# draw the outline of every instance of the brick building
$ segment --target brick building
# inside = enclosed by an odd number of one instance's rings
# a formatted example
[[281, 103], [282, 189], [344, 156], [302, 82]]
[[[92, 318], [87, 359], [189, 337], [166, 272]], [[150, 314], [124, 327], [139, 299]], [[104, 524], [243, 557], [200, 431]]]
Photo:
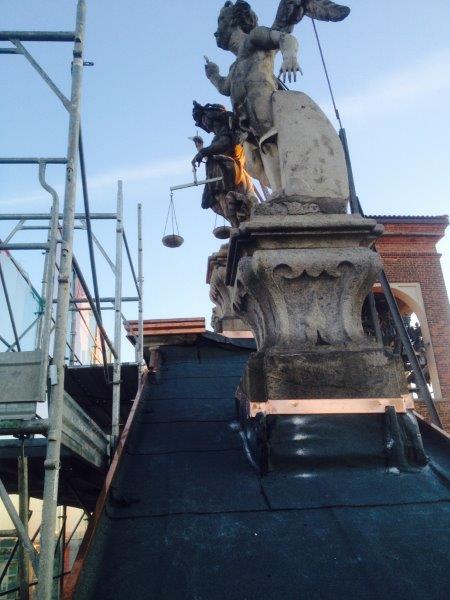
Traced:
[[[429, 371], [437, 408], [445, 427], [450, 430], [450, 307], [440, 262], [440, 256], [435, 246], [444, 236], [449, 220], [447, 216], [420, 217], [416, 216], [374, 216], [376, 220], [384, 225], [385, 232], [376, 245], [382, 258], [385, 270], [403, 315], [415, 314], [419, 320], [425, 344]], [[426, 413], [424, 406], [418, 403], [419, 412]], [[380, 293], [379, 287], [373, 291]]]

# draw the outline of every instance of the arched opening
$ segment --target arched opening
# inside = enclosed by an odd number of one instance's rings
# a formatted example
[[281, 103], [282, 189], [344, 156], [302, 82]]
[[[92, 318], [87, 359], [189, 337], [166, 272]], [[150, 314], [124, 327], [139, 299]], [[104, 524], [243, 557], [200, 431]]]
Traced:
[[[420, 289], [420, 284], [391, 284], [391, 288], [395, 297], [406, 328], [415, 352], [430, 387], [433, 397], [440, 398], [441, 393], [434, 354], [431, 342], [429, 329]], [[381, 286], [375, 286], [373, 291], [381, 329], [384, 346], [389, 348], [394, 352], [402, 356], [405, 369], [405, 374], [410, 392], [415, 393], [416, 388], [414, 374], [395, 328], [386, 299]], [[362, 315], [364, 330], [371, 337], [376, 337], [369, 309], [368, 298], [363, 305]]]

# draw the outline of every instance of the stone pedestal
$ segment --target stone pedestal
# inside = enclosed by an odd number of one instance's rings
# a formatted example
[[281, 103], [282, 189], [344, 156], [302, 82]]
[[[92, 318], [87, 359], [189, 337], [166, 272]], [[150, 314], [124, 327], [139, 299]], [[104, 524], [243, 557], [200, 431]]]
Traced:
[[[401, 361], [364, 333], [361, 320], [362, 306], [382, 267], [379, 256], [371, 247], [383, 230], [374, 220], [355, 215], [316, 212], [297, 214], [297, 199], [284, 198], [265, 203], [256, 208], [251, 219], [232, 233], [230, 243], [226, 282], [233, 289], [232, 308], [252, 328], [257, 344], [257, 351], [249, 360], [238, 394], [240, 418], [249, 440], [250, 447], [263, 470], [274, 467], [271, 452], [274, 436], [280, 441], [280, 427], [295, 432], [294, 421], [300, 417], [265, 414], [264, 403], [275, 405], [277, 400], [364, 399], [400, 399], [407, 391]], [[249, 406], [256, 402], [262, 403], [261, 414], [252, 415]], [[330, 415], [317, 414], [316, 421], [319, 428], [330, 419]], [[383, 431], [383, 414], [365, 416], [379, 421], [379, 431]], [[301, 440], [301, 429], [296, 429], [297, 438]], [[379, 453], [378, 446], [374, 441], [374, 453]], [[397, 443], [403, 443], [399, 434]], [[359, 434], [354, 430], [355, 441]]]
[[256, 339], [258, 351], [249, 364], [245, 381], [252, 398], [257, 394], [259, 400], [282, 398], [329, 398], [399, 396], [404, 392], [396, 361], [364, 333], [361, 320], [362, 305], [382, 267], [378, 254], [370, 247], [383, 230], [375, 221], [355, 215], [315, 214], [307, 215], [257, 215], [234, 234], [231, 240], [228, 281], [233, 287], [233, 310], [251, 327]]
[[233, 287], [233, 310], [252, 328], [259, 350], [247, 368], [246, 383], [253, 397], [257, 390], [258, 400], [281, 398], [327, 398], [399, 396], [404, 392], [396, 361], [364, 333], [361, 320], [362, 305], [382, 266], [378, 255], [370, 247], [383, 230], [375, 221], [355, 215], [315, 214], [305, 215], [257, 215], [235, 232], [231, 240], [228, 281]]
[[406, 391], [401, 360], [385, 350], [368, 343], [364, 346], [349, 346], [346, 350], [322, 347], [310, 351], [282, 352], [271, 350], [256, 353], [249, 360], [242, 382], [242, 386], [248, 399], [253, 402], [264, 402], [270, 400], [287, 399], [400, 398]]

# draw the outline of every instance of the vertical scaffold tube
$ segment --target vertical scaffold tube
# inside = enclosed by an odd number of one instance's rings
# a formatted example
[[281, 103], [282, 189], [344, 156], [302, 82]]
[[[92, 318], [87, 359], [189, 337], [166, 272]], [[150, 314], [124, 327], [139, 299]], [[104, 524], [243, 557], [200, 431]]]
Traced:
[[56, 366], [57, 380], [52, 387], [49, 408], [49, 426], [46, 459], [44, 465], [45, 473], [41, 536], [41, 547], [37, 593], [37, 600], [50, 600], [52, 596], [56, 520], [58, 493], [63, 404], [64, 398], [64, 367], [70, 288], [70, 279], [72, 264], [78, 153], [83, 62], [83, 50], [86, 4], [85, 0], [78, 0], [77, 7], [76, 40], [74, 46], [69, 124], [67, 161], [64, 204], [60, 269], [58, 280], [58, 292], [53, 357], [53, 362]]
[[143, 288], [144, 279], [143, 276], [143, 253], [142, 230], [142, 205], [138, 204], [137, 211], [138, 209], [138, 278], [139, 292], [138, 315], [138, 342], [137, 346], [138, 350], [137, 356], [137, 360], [139, 371], [139, 377], [141, 376], [143, 367]]
[[[19, 516], [28, 537], [29, 505], [28, 476], [28, 458], [25, 452], [25, 438], [21, 438], [21, 446], [20, 455], [18, 459], [18, 479], [19, 501]], [[22, 542], [19, 547], [19, 576], [20, 600], [29, 600], [29, 558]]]
[[111, 442], [112, 450], [116, 446], [119, 435], [120, 419], [120, 401], [121, 379], [121, 315], [122, 293], [122, 257], [123, 235], [123, 186], [122, 181], [118, 180], [117, 201], [116, 241], [115, 280], [114, 324], [114, 345], [117, 355], [114, 359], [113, 373], [112, 412]]
[[57, 249], [57, 243], [59, 219], [59, 199], [56, 191], [45, 181], [46, 164], [41, 162], [39, 165], [39, 179], [42, 187], [50, 193], [52, 197], [52, 204], [50, 226], [48, 237], [48, 249], [45, 260], [44, 269], [44, 276], [42, 284], [42, 296], [44, 299], [44, 311], [41, 321], [42, 327], [40, 333], [39, 344], [42, 354], [42, 358], [40, 380], [40, 396], [44, 400], [47, 389], [47, 379], [48, 361], [50, 341], [50, 332], [52, 323], [55, 268]]

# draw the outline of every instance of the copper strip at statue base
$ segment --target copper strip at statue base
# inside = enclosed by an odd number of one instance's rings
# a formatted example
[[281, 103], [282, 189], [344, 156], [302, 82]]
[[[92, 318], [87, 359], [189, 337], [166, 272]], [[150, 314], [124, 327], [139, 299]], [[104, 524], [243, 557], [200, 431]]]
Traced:
[[384, 413], [387, 406], [394, 406], [397, 413], [404, 413], [409, 409], [413, 409], [414, 405], [412, 397], [408, 394], [398, 398], [362, 398], [340, 399], [311, 399], [269, 400], [266, 402], [249, 402], [249, 408], [250, 416], [255, 417], [258, 413], [281, 415], [339, 414], [359, 414]]

